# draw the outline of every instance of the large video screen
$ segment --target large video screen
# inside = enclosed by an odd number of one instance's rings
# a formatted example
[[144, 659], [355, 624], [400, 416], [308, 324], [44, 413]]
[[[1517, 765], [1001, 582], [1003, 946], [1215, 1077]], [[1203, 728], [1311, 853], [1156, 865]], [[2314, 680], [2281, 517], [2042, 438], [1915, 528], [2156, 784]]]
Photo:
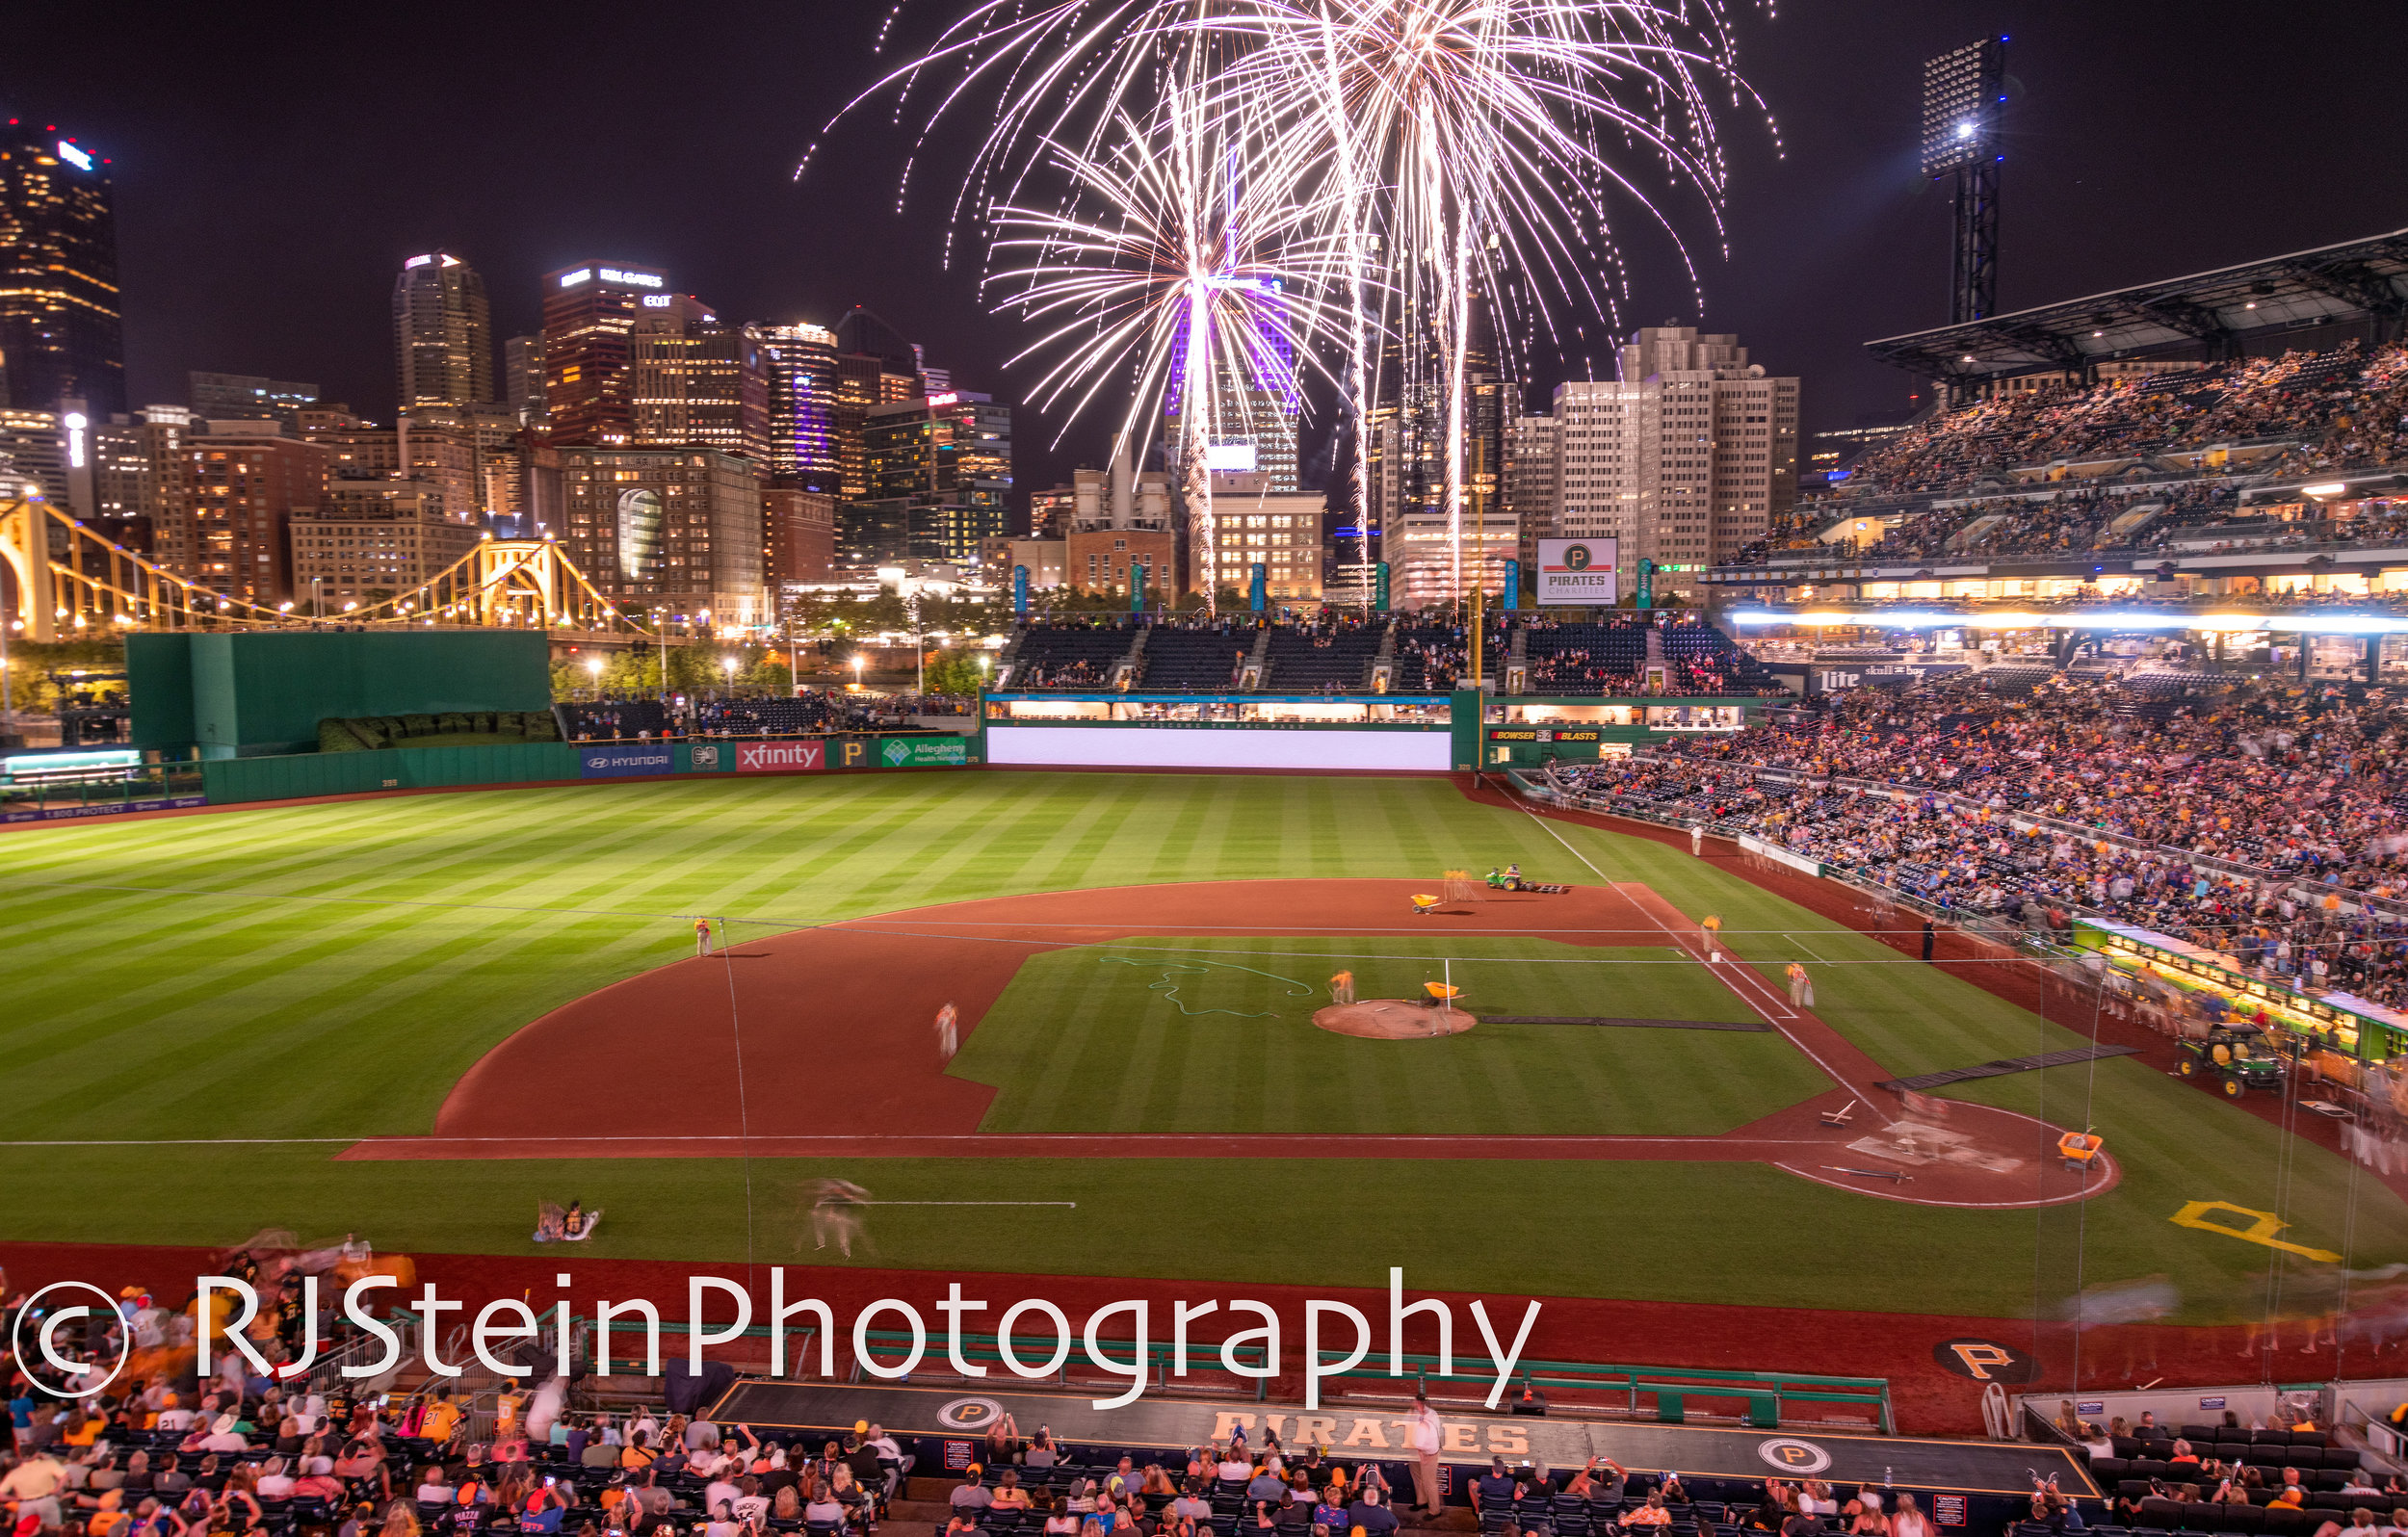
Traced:
[[1156, 728], [990, 726], [987, 732], [988, 761], [995, 765], [1304, 769], [1383, 769], [1443, 772], [1449, 768], [1450, 736], [1446, 731], [1278, 730], [1250, 731], [1210, 727]]

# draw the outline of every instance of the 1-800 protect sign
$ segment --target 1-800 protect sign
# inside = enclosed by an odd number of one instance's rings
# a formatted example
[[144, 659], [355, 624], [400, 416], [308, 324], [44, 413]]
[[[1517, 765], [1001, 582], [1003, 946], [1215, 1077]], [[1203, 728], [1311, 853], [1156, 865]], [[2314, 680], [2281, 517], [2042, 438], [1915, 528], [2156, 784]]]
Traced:
[[1536, 605], [1543, 606], [1610, 606], [1618, 603], [1618, 540], [1613, 537], [1576, 539], [1537, 539]]

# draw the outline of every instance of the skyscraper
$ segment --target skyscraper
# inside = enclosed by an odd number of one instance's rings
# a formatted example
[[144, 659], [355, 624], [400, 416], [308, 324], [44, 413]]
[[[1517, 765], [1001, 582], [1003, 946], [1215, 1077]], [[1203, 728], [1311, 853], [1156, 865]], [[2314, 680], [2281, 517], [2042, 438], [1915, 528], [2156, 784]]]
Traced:
[[904, 560], [944, 560], [969, 565], [978, 560], [981, 541], [1007, 534], [1006, 504], [1011, 484], [1011, 411], [980, 393], [951, 392], [869, 409], [863, 435], [869, 496], [839, 508], [839, 559], [849, 565], [872, 565]]
[[769, 419], [768, 464], [776, 484], [806, 492], [833, 494], [840, 488], [837, 436], [838, 384], [837, 346], [834, 334], [818, 326], [799, 324], [755, 326], [768, 383]]
[[917, 378], [922, 369], [922, 350], [881, 318], [863, 307], [857, 305], [839, 321], [834, 332], [836, 349], [842, 352], [878, 356], [885, 372]]
[[[1261, 476], [1266, 492], [1293, 493], [1298, 488], [1297, 424], [1302, 399], [1296, 369], [1293, 344], [1287, 332], [1266, 318], [1243, 361], [1225, 356], [1215, 359], [1208, 463], [1217, 472]], [[1174, 465], [1182, 439], [1188, 333], [1184, 320], [1174, 337], [1164, 406], [1164, 439]], [[1266, 279], [1267, 290], [1276, 296], [1277, 280]]]
[[836, 359], [837, 377], [836, 436], [840, 495], [848, 500], [872, 495], [863, 435], [871, 409], [880, 405], [901, 404], [919, 398], [914, 374], [893, 372], [887, 360], [877, 353], [839, 352]]
[[671, 295], [665, 305], [643, 307], [629, 335], [632, 445], [643, 447], [706, 447], [743, 456], [765, 468], [768, 461], [768, 387], [759, 342], [750, 327], [727, 324], [693, 296]]
[[409, 257], [397, 278], [392, 301], [399, 383], [398, 410], [406, 412], [423, 407], [492, 403], [496, 398], [489, 307], [482, 279], [471, 267], [450, 253], [439, 251]]
[[1559, 473], [1555, 536], [1617, 536], [1626, 566], [1643, 558], [1658, 562], [1657, 591], [1695, 598], [1702, 567], [1765, 535], [1772, 520], [1788, 510], [1795, 495], [1798, 380], [1769, 376], [1730, 334], [1702, 334], [1692, 327], [1651, 327], [1637, 331], [1620, 353], [1618, 381], [1571, 381], [1558, 387], [1555, 398]]
[[80, 399], [88, 415], [100, 423], [126, 411], [121, 318], [111, 187], [104, 161], [55, 129], [11, 120], [0, 131], [0, 407], [57, 411], [64, 400]]
[[551, 443], [568, 445], [624, 446], [633, 436], [629, 339], [637, 318], [647, 310], [668, 308], [674, 300], [664, 274], [654, 271], [590, 262], [548, 273], [543, 279], [542, 334], [543, 397]]
[[840, 496], [850, 500], [878, 494], [871, 490], [862, 436], [871, 407], [899, 404], [925, 397], [930, 391], [921, 376], [921, 349], [874, 313], [857, 305], [840, 320], [833, 333], [837, 357], [835, 428]]
[[544, 425], [545, 412], [542, 338], [531, 335], [510, 338], [503, 346], [503, 398], [523, 426], [539, 428]]

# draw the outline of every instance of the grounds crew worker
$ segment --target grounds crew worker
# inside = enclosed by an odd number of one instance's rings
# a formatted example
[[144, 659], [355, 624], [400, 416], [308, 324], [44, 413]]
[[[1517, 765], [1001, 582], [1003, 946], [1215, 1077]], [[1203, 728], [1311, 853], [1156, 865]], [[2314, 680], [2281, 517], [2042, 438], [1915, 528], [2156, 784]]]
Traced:
[[1433, 1517], [1443, 1513], [1444, 1497], [1441, 1491], [1439, 1469], [1442, 1429], [1440, 1421], [1422, 1394], [1416, 1393], [1406, 1428], [1406, 1442], [1415, 1458], [1415, 1501]]

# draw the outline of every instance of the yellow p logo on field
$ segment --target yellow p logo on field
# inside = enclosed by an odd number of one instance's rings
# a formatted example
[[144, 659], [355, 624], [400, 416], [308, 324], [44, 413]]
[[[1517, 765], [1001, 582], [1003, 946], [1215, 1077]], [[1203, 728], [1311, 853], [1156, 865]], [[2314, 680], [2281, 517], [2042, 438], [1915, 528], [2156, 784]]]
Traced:
[[[2204, 1231], [2217, 1233], [2317, 1261], [2338, 1263], [2343, 1257], [2335, 1252], [2285, 1241], [2275, 1237], [2288, 1226], [2273, 1213], [2261, 1211], [2221, 1201], [2194, 1201], [2186, 1204], [2170, 1220], [2174, 1224]], [[2227, 1212], [2252, 1219], [2247, 1228], [2235, 1227], [2210, 1219], [2210, 1212]]]
[[2013, 1365], [2015, 1353], [1999, 1345], [1974, 1342], [1954, 1342], [1950, 1347], [1962, 1363], [1967, 1376], [1978, 1381], [1992, 1381], [1992, 1368]]

